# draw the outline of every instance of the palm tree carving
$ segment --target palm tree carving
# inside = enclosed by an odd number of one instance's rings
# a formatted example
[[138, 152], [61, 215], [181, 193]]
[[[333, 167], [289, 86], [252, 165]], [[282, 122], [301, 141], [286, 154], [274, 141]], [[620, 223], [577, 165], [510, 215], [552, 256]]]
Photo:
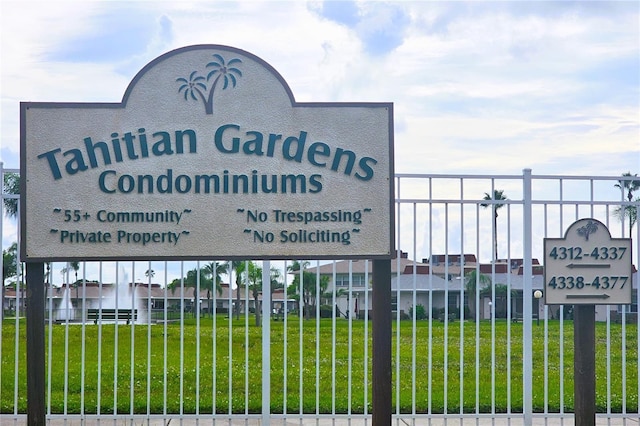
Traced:
[[243, 62], [239, 59], [235, 57], [227, 62], [220, 54], [213, 54], [214, 60], [206, 64], [207, 69], [211, 68], [206, 77], [198, 74], [198, 71], [193, 71], [188, 78], [177, 78], [176, 81], [182, 83], [178, 89], [179, 93], [184, 93], [184, 99], [189, 101], [189, 98], [202, 101], [205, 107], [205, 112], [209, 115], [213, 113], [213, 99], [218, 83], [222, 82], [222, 90], [236, 86], [238, 78], [242, 76], [242, 71], [233, 65]]
[[578, 236], [579, 235], [584, 237], [587, 242], [589, 239], [589, 235], [596, 232], [598, 229], [598, 224], [592, 221], [590, 219], [587, 224], [584, 226], [577, 229]]

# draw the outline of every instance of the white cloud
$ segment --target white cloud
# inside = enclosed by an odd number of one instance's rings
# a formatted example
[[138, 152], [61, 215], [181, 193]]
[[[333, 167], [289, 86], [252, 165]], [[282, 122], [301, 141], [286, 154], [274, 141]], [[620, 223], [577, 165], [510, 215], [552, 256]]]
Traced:
[[[471, 137], [493, 131], [495, 137], [524, 123], [534, 132], [536, 123], [527, 117], [547, 113], [554, 99], [558, 99], [558, 107], [563, 107], [598, 82], [581, 80], [581, 74], [594, 65], [638, 53], [637, 7], [590, 8], [555, 3], [531, 5], [519, 12], [507, 3], [396, 3], [391, 5], [357, 2], [361, 12], [360, 30], [331, 22], [317, 15], [318, 5], [312, 2], [138, 2], [136, 7], [156, 24], [145, 52], [110, 64], [50, 62], [49, 53], [104, 26], [104, 15], [115, 19], [107, 24], [117, 28], [118, 9], [126, 6], [116, 2], [58, 2], [54, 5], [25, 2], [4, 2], [2, 13], [2, 105], [4, 110], [15, 108], [17, 100], [96, 101], [118, 101], [135, 70], [124, 75], [121, 68], [129, 63], [142, 65], [169, 49], [195, 43], [215, 43], [232, 45], [257, 54], [281, 72], [300, 101], [392, 100], [397, 104], [396, 113], [422, 115], [423, 119], [434, 121], [428, 111], [459, 107], [463, 115], [472, 111], [501, 112], [493, 124], [477, 122], [488, 120], [487, 116], [470, 114], [471, 125], [460, 127], [446, 119], [438, 121], [436, 137], [441, 137], [449, 128], [448, 140], [462, 137], [467, 128]], [[370, 58], [357, 32], [374, 22], [389, 23], [394, 9], [410, 18], [401, 45], [385, 57]], [[17, 137], [16, 114], [3, 114], [3, 145]], [[477, 108], [482, 99], [493, 101]], [[540, 130], [546, 132], [547, 123], [541, 122]], [[588, 103], [574, 107], [592, 109]], [[402, 116], [395, 121], [410, 123]]]
[[[386, 57], [373, 59], [367, 56], [355, 30], [322, 19], [304, 2], [266, 2], [215, 3], [143, 2], [146, 12], [157, 21], [157, 29], [140, 65], [171, 48], [198, 43], [215, 43], [233, 45], [257, 54], [279, 70], [291, 86], [297, 99], [303, 101], [392, 100], [398, 105], [397, 112], [421, 111], [423, 106], [456, 103], [468, 114], [466, 102], [484, 99], [509, 102], [503, 107], [493, 102], [487, 110], [514, 110], [514, 99], [519, 102], [518, 115], [524, 109], [539, 114], [536, 102], [549, 108], [548, 100], [582, 93], [589, 88], [573, 72], [595, 62], [638, 51], [637, 43], [629, 43], [637, 33], [628, 13], [618, 13], [611, 17], [586, 14], [568, 7], [525, 13], [517, 15], [510, 8], [471, 6], [454, 2], [441, 4], [401, 3], [394, 5], [413, 19], [401, 46]], [[4, 19], [12, 24], [3, 33], [19, 34], [20, 40], [2, 58], [12, 66], [3, 67], [3, 81], [10, 81], [2, 92], [3, 99], [58, 100], [118, 100], [132, 75], [122, 75], [117, 71], [122, 64], [43, 63], [41, 55], [90, 31], [101, 12], [117, 10], [118, 3], [74, 3], [39, 8], [34, 14], [24, 14], [24, 3], [12, 3]], [[370, 19], [389, 19], [377, 5], [360, 1], [359, 6]], [[439, 20], [447, 23], [440, 32], [431, 31]], [[620, 24], [629, 29], [625, 32], [620, 29]]]
[[[369, 58], [356, 30], [321, 18], [316, 3], [263, 1], [259, 2], [137, 2], [138, 8], [157, 24], [144, 53], [111, 64], [50, 62], [48, 53], [95, 30], [102, 16], [115, 17], [122, 4], [106, 2], [65, 2], [35, 7], [29, 2], [3, 2], [2, 105], [4, 111], [15, 109], [19, 100], [94, 101], [118, 101], [136, 70], [166, 50], [190, 44], [213, 43], [233, 45], [259, 55], [281, 72], [299, 101], [395, 101], [397, 122], [407, 135], [424, 134], [423, 125], [411, 130], [412, 123], [426, 122], [432, 140], [447, 140], [446, 150], [459, 138], [487, 139], [521, 135], [547, 134], [554, 121], [538, 120], [540, 116], [558, 114], [556, 119], [578, 112], [586, 114], [596, 106], [580, 102], [597, 81], [582, 80], [582, 74], [594, 65], [638, 53], [637, 7], [588, 8], [554, 3], [530, 5], [521, 12], [507, 3], [397, 3], [386, 8], [374, 3], [358, 2], [364, 27], [366, 22], [389, 21], [391, 9], [400, 10], [411, 19], [401, 46], [384, 57]], [[3, 114], [2, 143], [17, 153], [18, 114]], [[638, 116], [611, 117], [612, 122], [628, 121], [632, 128], [638, 124]], [[140, 65], [124, 76], [121, 68], [129, 63]], [[404, 132], [397, 134], [397, 143], [412, 144], [403, 140]], [[117, 28], [118, 21], [107, 23]]]

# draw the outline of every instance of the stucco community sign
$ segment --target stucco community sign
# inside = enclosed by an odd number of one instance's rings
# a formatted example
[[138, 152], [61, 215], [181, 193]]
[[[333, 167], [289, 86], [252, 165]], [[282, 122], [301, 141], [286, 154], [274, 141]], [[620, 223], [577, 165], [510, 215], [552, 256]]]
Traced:
[[22, 250], [23, 260], [68, 259], [213, 259], [243, 258], [262, 259], [291, 258], [389, 258], [393, 249], [393, 105], [389, 103], [298, 103], [281, 75], [260, 58], [239, 49], [217, 45], [199, 45], [177, 49], [153, 60], [131, 81], [121, 103], [60, 103], [26, 102], [21, 103], [21, 166], [23, 171]]

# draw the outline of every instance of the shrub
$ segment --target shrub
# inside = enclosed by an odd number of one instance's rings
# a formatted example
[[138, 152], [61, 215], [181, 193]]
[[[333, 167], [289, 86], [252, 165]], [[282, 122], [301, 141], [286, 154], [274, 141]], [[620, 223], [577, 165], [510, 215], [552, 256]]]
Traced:
[[[422, 320], [427, 318], [425, 307], [421, 304], [417, 304], [415, 307], [415, 314], [416, 320]], [[413, 305], [409, 310], [409, 317], [413, 319]]]
[[331, 318], [333, 314], [333, 310], [331, 305], [321, 305], [320, 308], [320, 317], [323, 318]]
[[433, 308], [432, 309], [432, 314], [431, 318], [434, 319], [439, 319], [437, 320], [443, 319], [444, 313], [444, 308], [439, 308], [435, 307]]

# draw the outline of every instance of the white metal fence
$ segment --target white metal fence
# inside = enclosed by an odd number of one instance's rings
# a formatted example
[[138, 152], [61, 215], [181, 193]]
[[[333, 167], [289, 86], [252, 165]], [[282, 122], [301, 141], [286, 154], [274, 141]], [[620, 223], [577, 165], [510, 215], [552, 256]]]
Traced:
[[[46, 403], [48, 420], [161, 421], [196, 419], [206, 425], [225, 420], [273, 422], [350, 418], [368, 420], [372, 412], [371, 341], [371, 262], [367, 261], [291, 261], [255, 263], [267, 271], [273, 266], [281, 272], [280, 280], [252, 270], [254, 263], [245, 262], [236, 291], [236, 273], [223, 273], [219, 288], [208, 283], [222, 262], [82, 262], [77, 265], [54, 263], [47, 266], [46, 315]], [[535, 289], [544, 291], [542, 246], [544, 237], [561, 237], [568, 226], [579, 218], [592, 217], [606, 224], [614, 237], [633, 237], [633, 264], [639, 265], [637, 201], [629, 201], [624, 178], [585, 176], [535, 176], [526, 169], [522, 175], [501, 176], [396, 174], [396, 257], [392, 260], [393, 360], [391, 365], [394, 421], [425, 424], [426, 419], [505, 419], [531, 424], [534, 418], [566, 418], [573, 410], [573, 327], [571, 306], [547, 306], [532, 296]], [[640, 383], [637, 271], [633, 276], [633, 305], [597, 306], [597, 416], [613, 419], [638, 418]], [[26, 418], [25, 296], [21, 269], [5, 282], [2, 326], [0, 330], [0, 408], [2, 424], [23, 424]], [[270, 307], [260, 309], [259, 281], [273, 278]], [[6, 217], [2, 209], [2, 239], [17, 234], [18, 221]], [[258, 324], [255, 314], [268, 313]]]

